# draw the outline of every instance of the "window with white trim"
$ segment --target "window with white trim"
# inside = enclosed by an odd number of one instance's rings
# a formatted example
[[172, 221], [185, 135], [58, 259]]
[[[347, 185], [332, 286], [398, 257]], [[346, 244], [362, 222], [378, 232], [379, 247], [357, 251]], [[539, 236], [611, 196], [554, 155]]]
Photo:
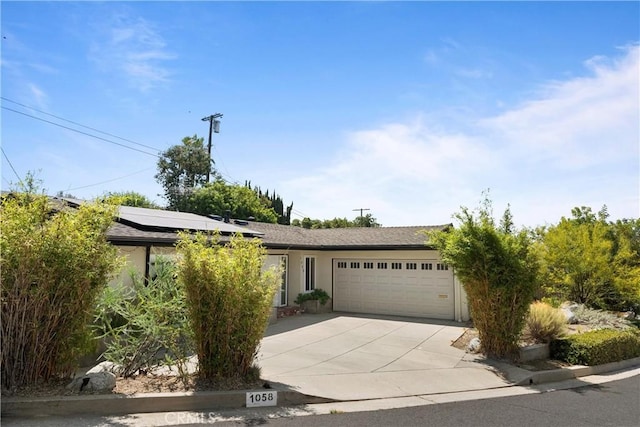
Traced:
[[312, 292], [315, 288], [316, 274], [315, 267], [315, 263], [316, 259], [312, 256], [304, 256], [304, 268], [303, 266], [304, 273], [304, 288], [305, 292]]

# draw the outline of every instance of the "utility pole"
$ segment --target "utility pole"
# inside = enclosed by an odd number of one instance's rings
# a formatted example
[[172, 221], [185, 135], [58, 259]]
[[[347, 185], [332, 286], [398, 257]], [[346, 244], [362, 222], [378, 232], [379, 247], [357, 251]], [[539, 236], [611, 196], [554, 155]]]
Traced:
[[353, 209], [353, 211], [360, 211], [360, 217], [363, 217], [363, 211], [368, 211], [371, 209], [367, 208], [356, 208], [358, 209]]
[[[206, 117], [202, 118], [202, 121], [209, 121], [210, 125], [209, 128], [208, 149], [209, 165], [211, 171], [211, 165], [212, 161], [211, 157], [212, 139], [212, 132], [219, 133], [220, 120], [217, 119], [222, 118], [224, 114], [218, 113]], [[207, 175], [206, 183], [210, 182], [210, 171]]]

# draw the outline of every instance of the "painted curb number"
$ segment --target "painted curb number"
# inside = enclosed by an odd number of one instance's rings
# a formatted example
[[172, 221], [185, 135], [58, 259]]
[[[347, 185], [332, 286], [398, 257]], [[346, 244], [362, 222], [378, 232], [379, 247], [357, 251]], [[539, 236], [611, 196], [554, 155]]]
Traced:
[[246, 392], [246, 407], [254, 407], [273, 406], [277, 406], [277, 391], [263, 391], [259, 392]]

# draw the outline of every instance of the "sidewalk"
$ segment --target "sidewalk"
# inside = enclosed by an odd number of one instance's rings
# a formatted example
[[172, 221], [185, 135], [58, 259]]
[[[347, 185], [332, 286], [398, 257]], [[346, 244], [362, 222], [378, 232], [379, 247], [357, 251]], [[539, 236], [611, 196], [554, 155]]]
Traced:
[[[464, 327], [452, 322], [372, 316], [359, 316], [332, 313], [321, 315], [302, 315], [282, 319], [269, 327], [262, 342], [258, 362], [262, 370], [262, 376], [277, 394], [276, 406], [284, 407], [335, 402], [381, 401], [411, 399], [418, 396], [441, 396], [507, 389], [517, 385], [528, 386], [620, 370], [640, 365], [640, 358], [601, 366], [568, 368], [533, 372], [507, 363], [495, 361], [454, 348], [450, 345], [464, 332]], [[2, 415], [19, 417], [80, 414], [113, 415], [140, 413], [231, 409], [246, 407], [247, 390], [223, 392], [154, 393], [127, 396], [115, 395], [63, 396], [35, 398], [2, 398]]]

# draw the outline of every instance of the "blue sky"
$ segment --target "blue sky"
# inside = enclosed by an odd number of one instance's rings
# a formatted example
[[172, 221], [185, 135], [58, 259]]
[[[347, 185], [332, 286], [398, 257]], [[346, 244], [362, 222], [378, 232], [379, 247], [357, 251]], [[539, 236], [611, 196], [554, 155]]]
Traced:
[[[294, 218], [356, 217], [355, 209], [365, 208], [385, 226], [449, 223], [461, 206], [475, 207], [488, 188], [497, 216], [510, 203], [517, 224], [531, 226], [555, 223], [575, 206], [608, 207], [612, 219], [640, 217], [640, 2], [167, 2], [1, 2], [2, 41], [2, 190], [7, 189], [29, 171], [35, 171], [50, 194], [62, 191], [87, 199], [112, 191], [137, 191], [162, 204], [161, 187], [155, 180], [157, 154], [189, 135], [208, 136], [208, 124], [200, 118], [222, 112], [221, 133], [213, 135], [213, 156], [218, 169], [227, 180], [242, 183], [247, 180], [266, 189], [278, 191], [286, 203], [294, 202]], [[146, 152], [136, 151], [36, 119], [53, 122]]]

